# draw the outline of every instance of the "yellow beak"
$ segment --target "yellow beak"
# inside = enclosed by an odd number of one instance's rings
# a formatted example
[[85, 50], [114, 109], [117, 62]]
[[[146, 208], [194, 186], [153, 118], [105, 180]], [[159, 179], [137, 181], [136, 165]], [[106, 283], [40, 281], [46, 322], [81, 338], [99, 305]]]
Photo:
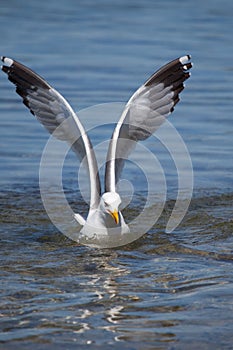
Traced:
[[116, 224], [120, 223], [119, 222], [119, 215], [117, 210], [112, 211], [114, 212], [110, 212], [110, 213]]

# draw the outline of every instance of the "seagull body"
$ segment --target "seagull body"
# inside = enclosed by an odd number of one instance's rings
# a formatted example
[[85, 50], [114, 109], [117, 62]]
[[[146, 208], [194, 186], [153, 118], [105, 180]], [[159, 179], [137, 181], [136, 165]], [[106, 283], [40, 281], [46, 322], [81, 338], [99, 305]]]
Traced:
[[122, 214], [119, 210], [119, 205], [121, 204], [121, 200], [119, 194], [115, 192], [106, 192], [101, 196], [99, 206], [95, 209], [90, 209], [86, 220], [79, 214], [74, 214], [74, 216], [77, 221], [82, 227], [80, 233], [82, 238], [87, 241], [87, 240], [92, 242], [92, 245], [103, 245], [103, 240], [108, 242], [110, 237], [114, 235], [118, 240], [120, 242], [125, 239], [124, 235], [129, 233], [130, 231], [129, 227], [125, 222]]
[[186, 55], [170, 62], [157, 71], [135, 92], [126, 105], [120, 118], [113, 132], [109, 145], [106, 162], [105, 175], [105, 190], [102, 195], [96, 157], [90, 140], [78, 117], [64, 97], [51, 86], [40, 76], [24, 65], [10, 58], [1, 57], [3, 63], [2, 70], [8, 75], [8, 79], [16, 86], [16, 91], [22, 98], [24, 103], [36, 117], [43, 126], [55, 137], [66, 142], [70, 145], [80, 161], [84, 161], [89, 176], [90, 186], [90, 207], [86, 220], [79, 214], [74, 214], [75, 219], [81, 227], [80, 236], [84, 241], [105, 247], [111, 246], [113, 240], [117, 245], [123, 245], [127, 240], [127, 235], [130, 235], [130, 230], [119, 209], [122, 200], [117, 192], [117, 186], [125, 161], [134, 148], [136, 142], [144, 140], [151, 136], [173, 110], [179, 99], [179, 94], [184, 88], [184, 81], [189, 78], [192, 65], [190, 56]]

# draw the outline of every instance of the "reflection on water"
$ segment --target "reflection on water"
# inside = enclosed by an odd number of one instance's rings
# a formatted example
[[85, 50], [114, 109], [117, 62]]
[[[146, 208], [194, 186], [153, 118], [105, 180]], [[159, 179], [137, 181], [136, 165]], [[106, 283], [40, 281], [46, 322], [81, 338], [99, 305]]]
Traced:
[[[231, 303], [232, 274], [231, 267], [233, 242], [232, 237], [232, 219], [223, 208], [233, 209], [233, 195], [216, 195], [193, 199], [189, 212], [179, 230], [173, 234], [165, 234], [163, 228], [174, 202], [169, 200], [164, 212], [156, 226], [146, 235], [139, 240], [119, 250], [93, 250], [76, 244], [57, 232], [48, 219], [43, 209], [38, 191], [24, 188], [24, 193], [10, 192], [3, 193], [4, 203], [1, 207], [1, 220], [3, 224], [1, 232], [1, 253], [2, 257], [1, 280], [1, 330], [0, 338], [3, 343], [10, 341], [14, 342], [46, 344], [56, 343], [60, 346], [65, 343], [101, 346], [104, 344], [119, 343], [122, 347], [125, 342], [133, 347], [146, 342], [149, 348], [179, 342], [182, 328], [182, 344], [186, 347], [191, 340], [198, 347], [199, 341], [209, 345], [212, 341], [207, 329], [216, 332], [216, 339], [222, 342], [222, 335], [217, 332], [219, 325], [232, 318]], [[195, 343], [193, 337], [193, 326], [199, 336]], [[228, 241], [228, 248], [221, 245], [223, 241]], [[222, 218], [219, 214], [221, 206], [223, 210]], [[209, 317], [210, 312], [215, 318]], [[12, 275], [15, 281], [12, 285]], [[22, 225], [17, 224], [22, 220]]]

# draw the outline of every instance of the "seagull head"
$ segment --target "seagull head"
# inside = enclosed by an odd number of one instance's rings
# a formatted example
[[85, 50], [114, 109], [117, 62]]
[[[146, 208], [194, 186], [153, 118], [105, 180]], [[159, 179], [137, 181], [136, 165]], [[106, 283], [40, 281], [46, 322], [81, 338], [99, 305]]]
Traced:
[[102, 195], [101, 200], [100, 206], [103, 211], [111, 216], [114, 220], [117, 225], [119, 222], [119, 206], [121, 202], [121, 199], [118, 193], [114, 192], [107, 192]]

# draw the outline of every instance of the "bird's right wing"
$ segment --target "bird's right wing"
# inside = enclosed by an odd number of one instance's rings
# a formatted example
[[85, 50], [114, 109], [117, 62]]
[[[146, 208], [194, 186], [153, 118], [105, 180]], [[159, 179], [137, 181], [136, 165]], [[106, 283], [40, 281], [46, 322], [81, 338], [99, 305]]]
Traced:
[[16, 85], [16, 92], [23, 98], [23, 102], [37, 118], [50, 134], [61, 140], [64, 140], [68, 142], [78, 157], [80, 161], [85, 160], [89, 174], [91, 194], [90, 203], [90, 208], [97, 208], [99, 201], [101, 190], [97, 163], [93, 148], [88, 136], [85, 131], [79, 119], [71, 107], [61, 94], [60, 94], [44, 80], [44, 79], [27, 67], [16, 61], [10, 58], [2, 57], [3, 64], [2, 69], [8, 76], [8, 78], [12, 83]]

